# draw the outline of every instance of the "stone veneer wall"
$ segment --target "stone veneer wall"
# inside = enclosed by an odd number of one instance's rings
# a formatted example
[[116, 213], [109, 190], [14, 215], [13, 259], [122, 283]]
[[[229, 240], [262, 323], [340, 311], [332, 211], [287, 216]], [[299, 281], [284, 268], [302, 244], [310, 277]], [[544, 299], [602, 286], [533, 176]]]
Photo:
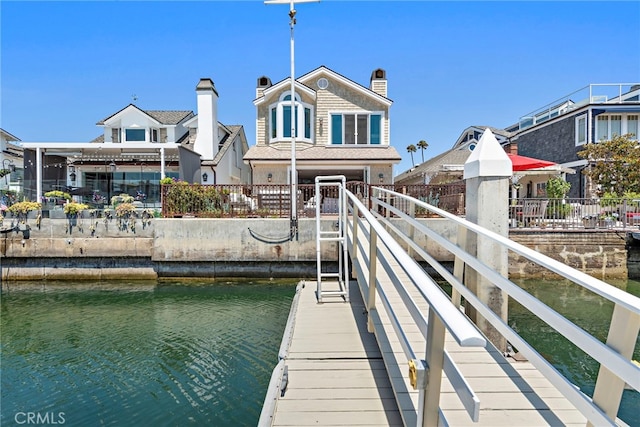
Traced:
[[[511, 231], [508, 237], [512, 240], [537, 251], [578, 270], [585, 272], [600, 279], [609, 278], [628, 278], [627, 260], [628, 256], [626, 239], [624, 233], [603, 232], [592, 231], [588, 232], [553, 232]], [[548, 272], [518, 255], [512, 253], [509, 257], [509, 274], [511, 278], [551, 277]]]

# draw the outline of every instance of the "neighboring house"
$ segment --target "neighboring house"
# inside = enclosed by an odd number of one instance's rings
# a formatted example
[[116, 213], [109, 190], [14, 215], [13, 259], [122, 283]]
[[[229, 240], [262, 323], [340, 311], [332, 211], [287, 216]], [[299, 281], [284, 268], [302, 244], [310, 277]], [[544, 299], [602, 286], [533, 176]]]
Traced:
[[241, 184], [250, 182], [250, 169], [241, 159], [248, 149], [244, 128], [238, 125], [226, 126], [217, 121], [218, 94], [211, 78], [202, 78], [196, 88], [198, 115], [188, 110], [144, 110], [132, 104], [96, 123], [104, 130], [100, 136], [88, 143], [24, 143], [27, 153], [26, 182], [30, 184], [33, 199], [54, 188], [72, 188], [72, 193], [98, 203], [108, 202], [113, 195], [126, 193], [146, 203], [156, 203], [160, 201], [159, 180], [166, 176], [207, 184]]
[[[595, 188], [581, 171], [588, 166], [588, 161], [577, 155], [587, 144], [610, 139], [615, 135], [632, 134], [634, 139], [638, 139], [638, 125], [640, 113], [640, 83], [632, 84], [592, 84], [533, 112], [522, 117], [518, 123], [503, 129], [489, 127], [506, 151], [529, 157], [555, 162], [560, 165], [559, 170], [563, 173], [570, 172], [564, 177], [572, 186], [568, 197], [593, 197]], [[473, 126], [464, 130], [450, 151], [441, 154], [397, 176], [394, 182], [403, 184], [424, 183], [437, 183], [463, 176], [461, 171], [469, 153], [486, 127]], [[534, 197], [543, 191], [545, 175], [529, 175], [520, 193], [520, 197]]]
[[432, 158], [424, 162], [397, 176], [394, 180], [395, 184], [409, 185], [416, 184], [439, 184], [458, 181], [462, 180], [464, 168], [464, 164], [485, 130], [490, 129], [500, 144], [508, 151], [510, 143], [509, 141], [510, 133], [506, 131], [486, 126], [470, 126], [463, 131], [458, 139], [451, 149]]
[[10, 171], [0, 179], [0, 190], [10, 190], [18, 192], [22, 192], [23, 166], [23, 148], [19, 145], [20, 139], [5, 130], [0, 128], [0, 170]]
[[[317, 175], [344, 175], [348, 181], [363, 181], [369, 183], [393, 183], [393, 166], [401, 161], [401, 157], [390, 144], [390, 125], [389, 112], [392, 102], [387, 96], [387, 85], [386, 72], [381, 69], [373, 70], [368, 89], [326, 67], [322, 66], [296, 79], [295, 83], [296, 129], [295, 144], [298, 184], [313, 184]], [[257, 113], [256, 128], [256, 145], [250, 149], [244, 157], [245, 162], [251, 165], [254, 184], [290, 184], [291, 150], [291, 79], [287, 78], [275, 84], [266, 76], [258, 78], [255, 103]]]
[[632, 134], [637, 141], [640, 111], [640, 82], [631, 84], [592, 84], [533, 112], [522, 117], [518, 123], [505, 130], [513, 132], [512, 143], [517, 144], [519, 154], [526, 156], [552, 161], [574, 169], [579, 173], [566, 178], [571, 184], [570, 197], [591, 197], [595, 195], [593, 185], [581, 171], [588, 166], [588, 162], [577, 154], [587, 144], [610, 139], [616, 135]]

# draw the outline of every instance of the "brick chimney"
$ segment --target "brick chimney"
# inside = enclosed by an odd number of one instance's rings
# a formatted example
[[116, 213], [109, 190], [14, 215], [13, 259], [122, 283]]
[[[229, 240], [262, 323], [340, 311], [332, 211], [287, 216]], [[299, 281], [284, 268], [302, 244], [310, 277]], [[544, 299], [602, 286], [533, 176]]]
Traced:
[[194, 150], [201, 155], [203, 160], [212, 160], [218, 151], [218, 144], [219, 140], [218, 133], [217, 107], [218, 95], [213, 82], [210, 78], [201, 78], [196, 88], [197, 98], [197, 113], [198, 127], [196, 139], [194, 145]]

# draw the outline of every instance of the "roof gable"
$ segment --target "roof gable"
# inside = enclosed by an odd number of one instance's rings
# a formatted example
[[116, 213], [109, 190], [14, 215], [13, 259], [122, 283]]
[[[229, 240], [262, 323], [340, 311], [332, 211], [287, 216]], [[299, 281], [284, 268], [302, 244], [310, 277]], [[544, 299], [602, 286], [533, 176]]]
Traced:
[[[289, 77], [273, 85], [264, 90], [263, 95], [253, 101], [254, 105], [257, 106], [263, 103], [273, 95], [279, 93], [283, 91], [290, 90], [291, 82], [290, 76]], [[298, 93], [304, 93], [311, 97], [312, 99], [316, 99], [316, 91], [305, 85], [296, 80], [295, 83], [295, 91]]]
[[297, 79], [309, 87], [312, 82], [322, 76], [328, 76], [342, 84], [349, 87], [358, 92], [366, 96], [374, 99], [388, 106], [390, 106], [393, 102], [392, 100], [383, 96], [360, 84], [334, 71], [323, 65]]
[[[312, 87], [313, 82], [317, 79], [323, 76], [328, 77], [342, 85], [350, 88], [363, 95], [383, 104], [388, 107], [394, 102], [391, 99], [387, 98], [356, 82], [322, 65], [314, 70], [296, 79], [295, 86], [295, 90], [306, 93], [315, 100], [316, 92]], [[288, 77], [265, 89], [262, 96], [255, 99], [253, 103], [257, 106], [265, 102], [272, 94], [280, 92], [290, 87], [290, 77]]]
[[133, 113], [152, 121], [154, 123], [158, 125], [175, 125], [195, 114], [191, 111], [181, 110], [143, 110], [133, 104], [129, 104], [129, 105], [108, 117], [95, 124], [102, 126], [107, 126], [110, 124], [115, 122], [125, 116]]

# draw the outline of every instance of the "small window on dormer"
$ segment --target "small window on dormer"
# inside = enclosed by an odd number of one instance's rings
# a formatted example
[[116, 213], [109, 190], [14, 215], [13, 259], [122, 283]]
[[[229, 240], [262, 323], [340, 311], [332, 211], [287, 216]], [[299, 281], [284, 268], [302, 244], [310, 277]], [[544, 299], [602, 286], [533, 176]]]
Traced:
[[151, 142], [158, 142], [158, 129], [151, 129]]
[[125, 132], [125, 137], [127, 142], [144, 142], [145, 140], [145, 130], [143, 129], [126, 129]]

